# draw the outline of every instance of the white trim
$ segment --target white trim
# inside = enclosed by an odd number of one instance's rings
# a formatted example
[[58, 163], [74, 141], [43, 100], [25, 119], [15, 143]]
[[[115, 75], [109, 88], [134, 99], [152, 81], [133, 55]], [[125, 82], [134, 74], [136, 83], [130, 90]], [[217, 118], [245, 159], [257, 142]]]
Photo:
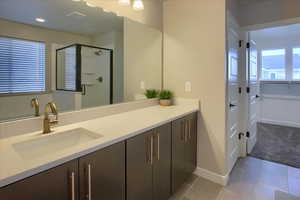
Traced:
[[285, 121], [279, 121], [266, 119], [263, 119], [259, 120], [259, 122], [269, 124], [284, 126], [299, 128], [300, 128], [300, 123], [296, 123]]
[[280, 95], [262, 95], [261, 97], [264, 99], [274, 99], [289, 100], [293, 100], [300, 101], [300, 96], [296, 96]]
[[194, 174], [201, 177], [211, 181], [215, 183], [219, 184], [223, 186], [226, 186], [228, 182], [229, 178], [229, 173], [224, 176], [221, 175], [199, 167], [198, 166], [194, 172]]
[[249, 31], [262, 29], [272, 27], [287, 25], [291, 24], [295, 24], [300, 22], [300, 17], [295, 17], [297, 18], [292, 18], [283, 20], [275, 21], [267, 23], [251, 25], [242, 27], [243, 30], [245, 31]]

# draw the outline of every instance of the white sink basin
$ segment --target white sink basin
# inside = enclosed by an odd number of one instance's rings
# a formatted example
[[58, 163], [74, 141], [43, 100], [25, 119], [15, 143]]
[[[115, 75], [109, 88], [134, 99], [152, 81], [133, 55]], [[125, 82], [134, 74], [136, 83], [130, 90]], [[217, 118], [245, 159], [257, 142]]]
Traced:
[[32, 159], [63, 151], [69, 148], [79, 146], [88, 142], [102, 137], [102, 135], [94, 133], [90, 131], [83, 128], [78, 128], [70, 130], [62, 132], [52, 133], [46, 135], [38, 136], [38, 138], [28, 140], [13, 144], [14, 149], [23, 157]]

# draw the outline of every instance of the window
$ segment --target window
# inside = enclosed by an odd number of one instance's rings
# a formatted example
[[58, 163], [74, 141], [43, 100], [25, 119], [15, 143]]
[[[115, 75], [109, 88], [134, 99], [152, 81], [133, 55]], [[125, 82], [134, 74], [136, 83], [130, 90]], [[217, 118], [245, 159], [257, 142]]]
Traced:
[[293, 77], [292, 75], [293, 79], [294, 80], [300, 80], [300, 48], [293, 48]]
[[4, 37], [0, 37], [0, 94], [24, 93], [35, 92], [45, 92], [45, 44], [40, 42], [27, 41], [23, 40], [8, 38]]
[[274, 49], [272, 50], [262, 50], [262, 54], [261, 58], [262, 58], [261, 78], [263, 80], [284, 80], [286, 79], [285, 60], [285, 49]]

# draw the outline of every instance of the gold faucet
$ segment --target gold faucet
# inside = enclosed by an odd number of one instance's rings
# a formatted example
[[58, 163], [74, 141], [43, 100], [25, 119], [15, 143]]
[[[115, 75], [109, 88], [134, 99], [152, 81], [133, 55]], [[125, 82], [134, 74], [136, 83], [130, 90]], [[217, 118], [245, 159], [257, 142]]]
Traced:
[[39, 109], [39, 102], [37, 98], [33, 98], [31, 101], [31, 108], [32, 106], [35, 110], [35, 116], [40, 116]]
[[[43, 133], [46, 134], [50, 133], [51, 131], [51, 126], [57, 124], [58, 122], [58, 113], [57, 108], [55, 104], [55, 103], [50, 102], [52, 103], [50, 103], [46, 104], [45, 109], [45, 114], [43, 122]], [[51, 120], [49, 116], [49, 114], [50, 112], [54, 114], [55, 116], [55, 120]]]

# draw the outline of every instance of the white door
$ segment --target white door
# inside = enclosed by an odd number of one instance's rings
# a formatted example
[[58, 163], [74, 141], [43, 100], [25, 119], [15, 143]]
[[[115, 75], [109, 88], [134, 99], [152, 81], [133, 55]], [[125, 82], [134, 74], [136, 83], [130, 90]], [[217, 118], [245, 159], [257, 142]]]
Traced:
[[227, 68], [227, 99], [228, 106], [227, 113], [227, 129], [228, 157], [228, 165], [229, 171], [232, 169], [240, 154], [239, 151], [239, 119], [238, 119], [240, 107], [239, 81], [239, 34], [232, 28], [228, 28], [228, 37]]
[[83, 46], [81, 50], [82, 76], [81, 76], [83, 88], [82, 105], [83, 108], [93, 107], [110, 104], [110, 96], [111, 92], [110, 83], [110, 66], [111, 62], [110, 55], [111, 55], [109, 50], [105, 50], [96, 48], [87, 47]]
[[257, 58], [258, 54], [257, 51], [256, 44], [254, 41], [250, 40], [248, 48], [248, 68], [247, 72], [248, 76], [248, 86], [247, 90], [248, 94], [248, 127], [247, 138], [248, 136], [247, 143], [247, 153], [251, 153], [252, 150], [256, 143], [257, 139], [257, 122], [259, 114], [258, 115], [259, 107], [259, 94], [260, 88], [258, 78], [258, 69]]

